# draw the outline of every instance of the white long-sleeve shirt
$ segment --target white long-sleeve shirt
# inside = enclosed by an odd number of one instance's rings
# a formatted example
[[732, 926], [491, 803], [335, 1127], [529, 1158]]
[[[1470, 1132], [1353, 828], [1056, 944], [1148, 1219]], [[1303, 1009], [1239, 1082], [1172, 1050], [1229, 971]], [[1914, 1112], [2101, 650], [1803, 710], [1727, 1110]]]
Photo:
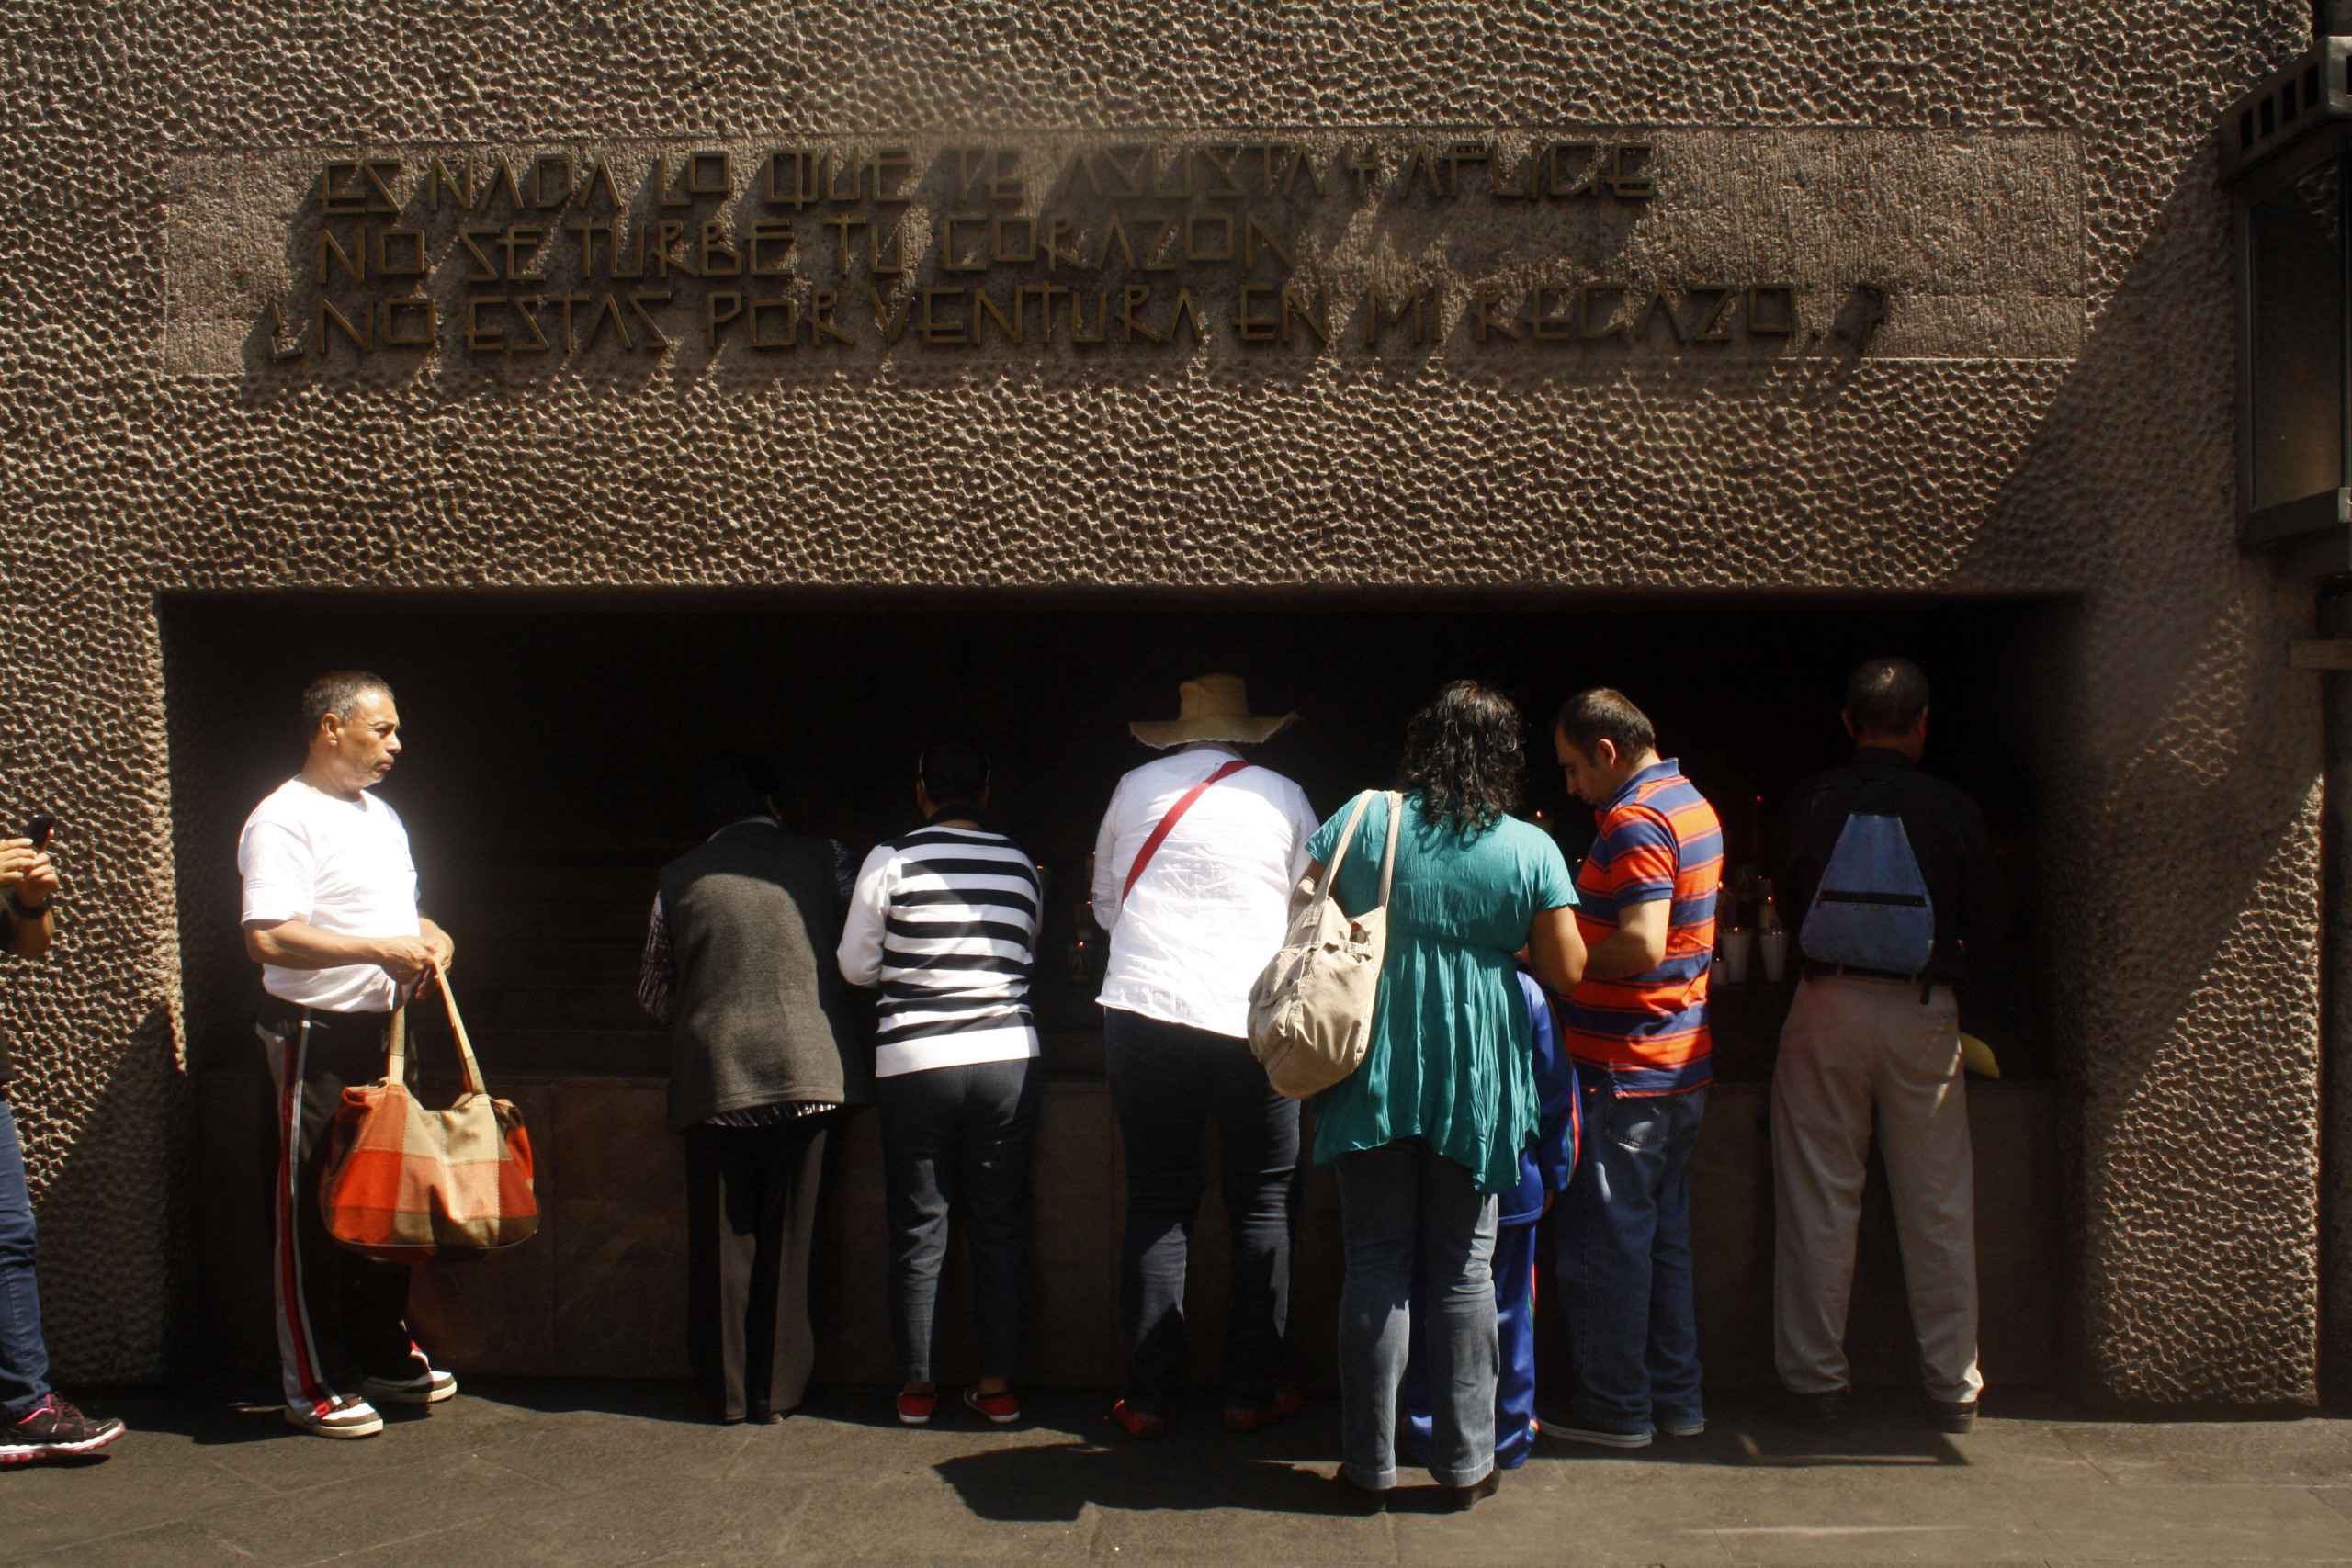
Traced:
[[1240, 755], [1233, 750], [1204, 746], [1167, 754], [1125, 774], [1117, 787], [1098, 831], [1091, 897], [1095, 919], [1109, 933], [1108, 966], [1098, 1001], [1103, 1005], [1234, 1038], [1247, 1037], [1249, 992], [1284, 936], [1290, 894], [1309, 863], [1306, 844], [1319, 825], [1303, 790], [1288, 778], [1254, 764], [1214, 784], [1198, 798], [1161, 843], [1130, 895], [1120, 898], [1129, 870], [1152, 831], [1187, 791]]

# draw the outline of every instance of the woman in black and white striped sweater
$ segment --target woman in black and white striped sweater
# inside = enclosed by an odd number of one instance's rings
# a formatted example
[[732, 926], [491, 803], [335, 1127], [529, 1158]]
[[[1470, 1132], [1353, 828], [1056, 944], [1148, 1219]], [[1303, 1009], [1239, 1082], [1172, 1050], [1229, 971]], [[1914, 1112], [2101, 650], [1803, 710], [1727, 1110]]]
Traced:
[[928, 747], [920, 761], [917, 802], [927, 826], [874, 848], [858, 874], [837, 956], [851, 983], [880, 989], [875, 1068], [888, 1191], [891, 1311], [903, 1382], [896, 1408], [906, 1425], [929, 1422], [938, 1400], [932, 1367], [937, 1285], [953, 1210], [967, 1232], [978, 1320], [982, 1379], [964, 1402], [1000, 1425], [1020, 1416], [1012, 1382], [1018, 1374], [1023, 1336], [1031, 1145], [1042, 1085], [1037, 1040], [1027, 998], [1043, 892], [1035, 866], [1017, 844], [978, 825], [989, 798], [989, 759], [976, 743], [956, 739]]

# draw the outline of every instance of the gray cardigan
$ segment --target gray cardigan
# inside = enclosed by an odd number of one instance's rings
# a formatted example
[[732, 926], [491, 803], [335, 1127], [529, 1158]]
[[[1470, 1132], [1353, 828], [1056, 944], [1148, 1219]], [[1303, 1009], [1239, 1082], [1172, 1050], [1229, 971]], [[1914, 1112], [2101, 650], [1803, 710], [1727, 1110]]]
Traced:
[[832, 846], [762, 821], [736, 823], [662, 868], [659, 890], [677, 972], [672, 1003], [668, 1126], [679, 1132], [722, 1113], [771, 1104], [816, 1101], [853, 1104], [871, 1100], [872, 1065], [857, 1000], [833, 962], [841, 926]]

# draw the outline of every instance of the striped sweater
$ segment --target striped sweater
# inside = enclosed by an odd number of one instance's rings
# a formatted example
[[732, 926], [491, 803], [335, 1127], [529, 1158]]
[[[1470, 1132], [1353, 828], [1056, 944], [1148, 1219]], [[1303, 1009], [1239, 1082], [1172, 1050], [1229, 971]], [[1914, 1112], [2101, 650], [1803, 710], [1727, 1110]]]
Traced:
[[854, 985], [878, 988], [876, 1074], [884, 1077], [953, 1066], [1028, 1058], [1039, 1053], [1027, 996], [1042, 901], [1042, 885], [1028, 855], [1004, 836], [982, 830], [931, 827], [877, 845], [860, 869], [837, 953], [842, 972]]

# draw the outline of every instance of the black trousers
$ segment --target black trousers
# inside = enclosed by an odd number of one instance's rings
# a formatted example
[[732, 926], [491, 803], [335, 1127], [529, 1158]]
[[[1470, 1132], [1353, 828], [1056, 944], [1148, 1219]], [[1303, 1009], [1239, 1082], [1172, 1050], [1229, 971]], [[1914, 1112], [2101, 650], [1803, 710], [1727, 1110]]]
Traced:
[[838, 1112], [823, 1112], [761, 1128], [696, 1126], [685, 1131], [689, 1218], [689, 1350], [696, 1378], [715, 1393], [722, 1421], [764, 1421], [797, 1407], [813, 1367], [814, 1347], [808, 1307], [809, 1263], [828, 1127]]
[[279, 1005], [264, 1009], [257, 1028], [277, 1089], [275, 1108], [279, 1146], [271, 1191], [276, 1239], [272, 1291], [285, 1395], [289, 1404], [322, 1411], [336, 1393], [356, 1393], [362, 1376], [410, 1379], [424, 1370], [424, 1359], [404, 1323], [413, 1269], [371, 1259], [334, 1243], [320, 1213], [319, 1190], [331, 1149], [330, 1133], [345, 1088], [380, 1081], [386, 1069], [386, 1014], [336, 1013]]

